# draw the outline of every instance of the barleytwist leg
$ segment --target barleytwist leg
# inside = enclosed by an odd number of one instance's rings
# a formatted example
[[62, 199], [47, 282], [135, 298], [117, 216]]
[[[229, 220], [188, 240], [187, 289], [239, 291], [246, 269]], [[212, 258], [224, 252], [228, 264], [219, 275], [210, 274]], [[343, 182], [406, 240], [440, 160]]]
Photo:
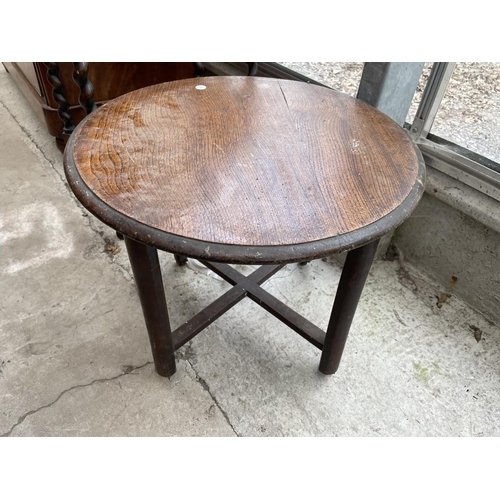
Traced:
[[81, 107], [85, 110], [87, 115], [93, 112], [97, 107], [93, 99], [94, 89], [92, 82], [88, 78], [88, 62], [73, 62], [73, 79], [80, 89], [79, 100]]
[[68, 137], [71, 135], [75, 127], [73, 123], [72, 117], [69, 111], [70, 107], [67, 100], [63, 84], [60, 78], [58, 62], [46, 62], [45, 65], [47, 69], [47, 78], [52, 88], [52, 95], [58, 106], [57, 111], [59, 117], [63, 124], [62, 137], [56, 137], [56, 143], [59, 150], [63, 151]]

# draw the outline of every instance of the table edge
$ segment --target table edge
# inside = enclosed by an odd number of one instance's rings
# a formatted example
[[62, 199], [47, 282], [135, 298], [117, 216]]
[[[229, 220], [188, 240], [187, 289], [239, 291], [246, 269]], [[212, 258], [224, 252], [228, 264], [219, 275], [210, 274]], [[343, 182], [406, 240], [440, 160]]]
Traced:
[[297, 244], [268, 246], [254, 246], [216, 243], [184, 237], [163, 231], [133, 219], [111, 207], [94, 193], [85, 183], [74, 163], [73, 154], [74, 142], [78, 131], [86, 122], [89, 115], [77, 126], [67, 143], [63, 156], [64, 172], [70, 187], [76, 197], [87, 210], [104, 223], [127, 237], [158, 249], [192, 258], [231, 264], [262, 264], [289, 263], [313, 260], [359, 247], [381, 237], [399, 226], [410, 216], [423, 195], [425, 184], [425, 164], [421, 153], [415, 143], [411, 141], [418, 160], [418, 173], [416, 181], [410, 192], [400, 205], [377, 221], [347, 233], [319, 240]]

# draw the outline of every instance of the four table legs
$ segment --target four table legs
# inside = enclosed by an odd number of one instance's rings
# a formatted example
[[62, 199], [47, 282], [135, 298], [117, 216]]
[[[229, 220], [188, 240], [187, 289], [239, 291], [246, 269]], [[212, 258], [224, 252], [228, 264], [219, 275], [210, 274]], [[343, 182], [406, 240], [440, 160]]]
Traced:
[[[170, 377], [175, 372], [174, 344], [169, 320], [160, 267], [156, 248], [139, 243], [125, 236], [126, 246], [137, 286], [147, 328], [150, 339], [156, 369], [159, 375]], [[347, 256], [341, 276], [323, 346], [319, 369], [324, 374], [332, 374], [337, 371], [356, 308], [376, 252], [379, 240], [376, 240], [362, 247], [350, 251]]]

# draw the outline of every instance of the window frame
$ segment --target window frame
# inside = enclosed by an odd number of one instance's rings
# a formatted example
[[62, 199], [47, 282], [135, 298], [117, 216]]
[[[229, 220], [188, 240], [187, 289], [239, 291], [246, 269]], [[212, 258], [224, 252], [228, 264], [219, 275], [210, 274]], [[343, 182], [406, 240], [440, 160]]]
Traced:
[[[404, 127], [422, 152], [426, 164], [447, 175], [487, 195], [500, 202], [500, 164], [468, 149], [431, 133], [432, 125], [437, 114], [456, 65], [456, 62], [434, 62], [416, 114], [412, 124], [405, 123]], [[261, 76], [288, 79], [302, 81], [330, 88], [330, 87], [275, 62], [259, 62], [257, 75]], [[248, 69], [247, 63], [229, 63], [203, 63], [210, 74], [225, 75], [244, 75]]]
[[441, 105], [442, 101], [456, 65], [456, 62], [435, 62], [433, 66], [416, 114], [412, 124], [406, 124], [405, 127], [423, 154], [426, 164], [495, 199], [500, 202], [500, 164], [486, 157], [431, 133], [433, 123]]

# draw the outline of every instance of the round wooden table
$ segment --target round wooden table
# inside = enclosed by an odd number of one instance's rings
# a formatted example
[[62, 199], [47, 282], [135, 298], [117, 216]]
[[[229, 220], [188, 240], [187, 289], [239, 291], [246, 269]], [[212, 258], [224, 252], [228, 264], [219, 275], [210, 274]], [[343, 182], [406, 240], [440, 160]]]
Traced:
[[[134, 91], [105, 104], [79, 124], [66, 146], [64, 162], [67, 179], [78, 199], [94, 216], [124, 235], [151, 342], [157, 373], [168, 377], [175, 372], [174, 352], [244, 297], [250, 297], [323, 351], [319, 370], [329, 375], [337, 370], [352, 319], [381, 236], [400, 225], [415, 208], [424, 191], [425, 168], [421, 154], [401, 127], [375, 108], [342, 93], [302, 82], [252, 77], [207, 77], [170, 82]], [[326, 334], [258, 286], [287, 263], [307, 261], [349, 249]], [[171, 331], [156, 249], [199, 260], [232, 284], [232, 289], [176, 331]], [[264, 264], [247, 278], [233, 269], [231, 263]]]

